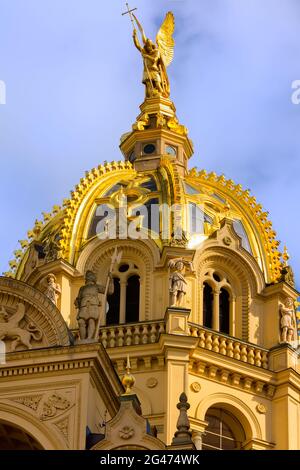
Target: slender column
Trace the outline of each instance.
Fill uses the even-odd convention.
[[[200,304],[198,309],[199,313],[199,317],[197,320],[197,322],[201,325],[203,325],[204,319],[204,282],[200,288]]]
[[[127,280],[125,279],[121,279],[120,282],[120,299],[119,322],[120,324],[124,324],[126,320],[126,294]]]
[[[220,328],[219,323],[219,302],[220,290],[218,289],[214,289],[213,292],[213,313],[212,328],[215,330],[219,331]]]
[[[236,329],[235,316],[236,302],[236,298],[235,296],[231,296],[230,299],[230,315],[229,319],[230,321],[229,328],[230,334],[231,336],[235,336],[236,334]]]

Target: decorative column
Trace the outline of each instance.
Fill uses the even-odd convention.
[[[213,311],[212,328],[217,331],[219,331],[220,328],[219,323],[219,318],[220,314],[219,309],[219,305],[220,289],[214,289],[213,292]]]
[[[127,279],[120,279],[120,300],[119,319],[119,323],[121,324],[125,324],[126,320],[126,295]]]
[[[229,323],[230,331],[229,329],[230,333],[231,336],[235,336],[236,332],[235,316],[236,302],[236,297],[232,295],[230,298],[230,314],[229,318],[230,324]]]

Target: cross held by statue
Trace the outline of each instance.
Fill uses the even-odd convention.
[[[136,8],[131,9],[130,10],[128,2],[127,4],[126,2],[127,11],[123,13],[122,12],[122,16],[129,14],[130,18],[133,28],[134,28],[134,21],[132,17],[132,12],[138,9]]]

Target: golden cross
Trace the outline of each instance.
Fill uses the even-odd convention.
[[[132,17],[132,12],[138,9],[136,8],[131,9],[130,10],[128,2],[127,4],[126,2],[127,11],[123,13],[122,12],[122,16],[127,15],[125,14],[129,14],[130,18],[133,28],[135,28],[134,21]]]

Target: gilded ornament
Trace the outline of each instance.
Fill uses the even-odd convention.
[[[130,11],[128,11],[133,27],[133,38],[134,44],[141,54],[142,55],[144,68],[142,82],[145,86],[146,99],[158,96],[162,96],[168,98],[170,94],[170,88],[169,79],[167,73],[167,68],[173,60],[174,50],[174,41],[173,36],[175,24],[174,16],[172,12],[168,12],[156,36],[156,44],[152,42],[152,40],[146,37],[146,35],[140,23],[135,15]],[[136,24],[142,38],[142,46],[140,43],[135,25]]]

